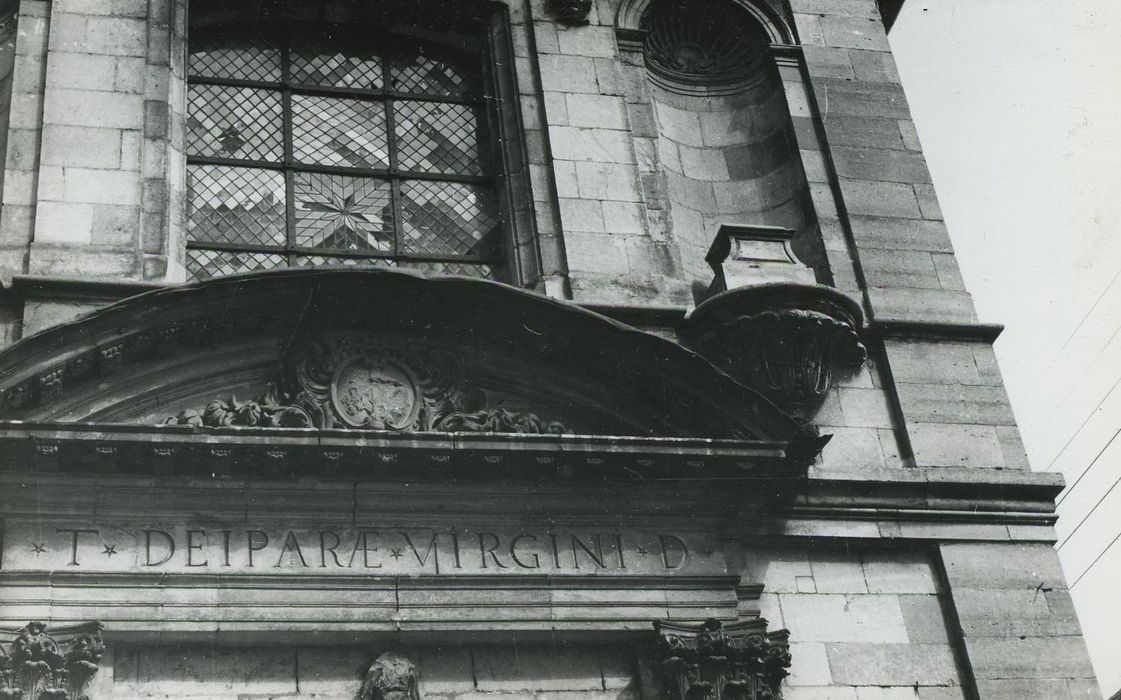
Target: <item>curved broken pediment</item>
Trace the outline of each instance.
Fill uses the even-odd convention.
[[[750,439],[787,443],[799,435],[799,424],[758,393],[735,382],[699,356],[671,341],[637,330],[578,307],[499,284],[464,278],[429,279],[397,271],[296,269],[223,278],[138,295],[30,337],[0,353],[0,420],[186,425],[196,428],[236,426],[423,432],[557,433]]]

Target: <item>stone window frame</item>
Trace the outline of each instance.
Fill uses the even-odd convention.
[[[527,138],[515,67],[515,44],[509,6],[495,0],[472,0],[464,5],[463,13],[472,12],[477,17],[481,40],[485,43],[487,73],[483,89],[489,128],[495,145],[492,155],[494,190],[499,201],[503,254],[498,281],[524,288],[533,288],[542,278],[536,214],[532,203]],[[167,226],[166,248],[168,259],[166,279],[187,279],[186,267],[188,198],[186,178],[187,164],[187,81],[189,53],[189,11],[184,0],[175,0],[176,10],[169,52],[171,56],[167,114],[170,134],[166,142],[166,180],[168,207],[160,227]],[[385,0],[387,5],[401,0]],[[415,8],[417,3],[402,3]]]

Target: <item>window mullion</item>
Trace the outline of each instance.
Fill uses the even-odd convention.
[[[284,149],[283,158],[285,186],[285,248],[287,265],[291,267],[295,265],[295,237],[294,172],[292,168],[294,161],[292,104],[290,87],[290,30],[285,26],[281,49],[281,96],[282,104]]]
[[[400,179],[395,175],[398,169],[395,118],[395,106],[393,98],[387,97],[385,101],[386,127],[386,133],[390,176],[389,180],[393,219],[393,256],[401,256],[403,245],[402,236],[404,225],[402,217]],[[390,62],[391,53],[387,51],[382,60],[382,74],[383,86],[388,96],[392,90]]]

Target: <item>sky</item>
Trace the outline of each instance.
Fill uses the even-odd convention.
[[[1121,2],[1114,0],[908,0],[889,37],[963,274],[982,320],[1007,326],[995,347],[1033,469],[1063,472],[1069,489],[1059,496],[1059,553],[1105,697],[1121,688],[1121,604],[1116,582],[1121,578],[1121,541],[1117,541],[1086,574],[1094,559],[1121,533],[1121,287],[1121,43]],[[1079,484],[1072,485],[1092,463]]]

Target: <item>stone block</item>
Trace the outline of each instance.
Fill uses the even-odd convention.
[[[34,171],[38,165],[40,131],[36,129],[17,129],[13,128],[8,131],[6,162],[6,171],[19,170]]]
[[[1046,594],[1040,589],[1029,589],[1025,587],[1012,589],[979,589],[957,588],[953,589],[953,597],[964,635],[968,637],[1021,637],[1079,636],[1081,631],[1067,592],[1051,590]],[[1052,614],[1050,594],[1055,594],[1055,606],[1058,614]],[[1067,604],[1063,610],[1063,597]]]
[[[985,700],[1023,700],[1027,698],[1045,698],[1049,700],[1069,700],[1073,697],[1065,680],[1056,680],[1034,679],[1030,680],[1012,679],[995,680],[987,679],[978,679],[977,684],[979,696]],[[1100,700],[1100,695],[1096,697]]]
[[[121,163],[121,131],[117,129],[67,126],[55,124],[45,124],[42,133],[42,149],[41,162],[45,165],[69,166],[83,168],[99,168],[109,170],[118,168]]]
[[[1095,675],[1082,637],[1060,637],[1038,638],[1029,637],[1005,639],[966,638],[965,643],[971,666],[978,679],[1054,679],[1092,679]]]
[[[794,12],[862,18],[879,20],[880,17],[877,4],[868,0],[791,0],[790,4]]]
[[[948,232],[943,222],[885,217],[855,215],[850,217],[853,234],[859,246],[886,249],[909,250],[926,250],[934,252],[953,253]]]
[[[730,179],[729,171],[724,158],[724,154],[720,150],[708,148],[697,148],[681,144],[677,147],[681,163],[682,171],[686,176],[696,180],[711,181],[726,181]]]
[[[47,87],[43,119],[45,123],[126,129],[139,129],[143,127],[144,111],[142,97],[135,95],[127,95],[115,93]]]
[[[924,553],[899,550],[869,553],[864,556],[863,566],[868,589],[871,593],[896,594],[933,594],[938,592],[930,562]]]
[[[868,592],[861,561],[857,553],[839,552],[834,553],[826,552],[815,552],[810,562],[811,569],[819,593],[839,593],[862,594]]]
[[[584,93],[599,94],[598,86],[596,81],[595,66],[591,58],[580,56],[552,55],[539,55],[538,60],[542,90],[569,93]]]
[[[841,387],[839,391],[842,410],[846,426],[853,427],[876,428],[891,428],[895,425],[892,420],[886,397],[882,389],[866,389],[851,387]]]
[[[900,83],[900,77],[892,53],[887,50],[854,50],[851,55],[852,63],[858,80],[874,82]]]
[[[848,49],[831,46],[815,45],[807,45],[803,49],[807,64],[812,74],[825,77],[845,79],[851,80],[856,77]]]
[[[698,211],[713,212],[717,210],[717,205],[713,187],[713,183],[695,180],[670,171],[667,174],[667,187],[671,198],[675,203]]]
[[[74,320],[91,312],[101,307],[101,304],[69,301],[28,300],[24,305],[23,311],[22,328],[23,337],[27,336],[48,328]]]
[[[991,346],[985,344],[896,340],[883,341],[893,377],[897,383],[921,383],[966,384],[970,385],[999,383],[992,381],[991,377],[982,376],[975,358],[975,347],[984,347],[991,354]]]
[[[536,21],[532,23],[536,47],[539,54],[556,54],[560,53],[557,23],[551,19],[544,21]]]
[[[832,151],[835,166],[839,177],[862,180],[885,181],[905,183],[930,183],[930,174],[921,153],[894,149],[872,148],[862,148],[843,146],[835,146]]]
[[[866,291],[877,316],[880,320],[897,319],[967,323],[975,323],[977,318],[971,295],[967,292],[941,289],[919,289],[903,287],[871,287]]]
[[[28,269],[29,274],[68,276],[86,276],[100,279],[113,278],[133,279],[139,272],[139,259],[135,248],[121,248],[102,246],[91,246],[75,245],[71,242],[61,245],[48,242],[45,237],[41,237],[37,228],[36,239],[29,250]]]
[[[1006,464],[994,426],[914,423],[910,422],[907,427],[916,465],[932,467],[1004,468]]]
[[[940,550],[951,589],[963,588],[974,589],[1020,589],[1035,590],[1041,585],[1056,590],[1065,590],[1063,571],[1057,555],[1052,546],[1045,544],[942,544]]]
[[[879,287],[905,287],[935,289],[941,288],[938,276],[931,255],[928,251],[888,250],[865,247],[860,249],[858,254],[869,285]]]
[[[920,141],[914,123],[908,119],[898,120],[898,128],[905,148],[917,151],[922,150]]]
[[[148,15],[148,0],[66,0],[57,3],[64,12],[89,15],[103,15],[142,18]]]
[[[605,200],[617,202],[642,202],[642,195],[638,189],[638,172],[635,166],[610,163],[583,163],[575,163],[575,177],[578,195],[587,200]]]
[[[896,388],[904,415],[907,420],[928,423],[953,423],[1015,426],[1015,419],[1006,394],[1002,386],[977,385],[917,384],[899,384]]]
[[[631,147],[629,135],[625,131],[557,126],[551,126],[549,130],[550,140],[554,157],[562,160],[622,163],[634,163],[634,155]]]
[[[908,640],[913,643],[951,644],[944,620],[941,602],[936,594],[908,594],[898,596],[900,606],[904,619]]]
[[[295,650],[298,667],[300,692],[315,696],[357,696],[366,670],[381,650],[341,646],[343,647],[316,647],[300,648]],[[422,689],[426,689],[427,674],[421,680]]]
[[[569,125],[567,107],[566,94],[561,92],[554,92],[548,91],[543,93],[543,99],[547,121],[548,125]]]
[[[803,46],[818,45],[826,45],[824,33],[820,23],[819,14],[815,13],[814,14],[795,12],[794,16],[794,20],[798,36]]]
[[[916,690],[918,700],[973,700],[967,697],[964,690],[961,686],[950,686],[946,687],[934,686],[919,686]],[[987,700],[989,696],[982,696]]]
[[[420,682],[422,697],[427,697],[427,693],[454,694],[473,691],[475,687],[470,649],[463,646],[450,646],[446,647],[425,647],[416,651],[417,667],[421,669]]]
[[[883,468],[885,465],[876,428],[856,428],[832,427],[825,431],[833,435],[832,440],[827,444],[822,453],[822,461],[827,468],[866,467]]]
[[[141,57],[119,57],[115,60],[114,89],[121,92],[136,94],[144,94],[147,76],[149,70],[147,61]]]
[[[617,55],[617,47],[613,27],[607,26],[586,26],[582,27],[558,28],[557,34],[560,53],[581,56],[611,58]]]
[[[793,686],[828,686],[832,682],[824,643],[806,642],[791,642],[790,647],[792,659],[790,674],[786,682]]]
[[[697,111],[680,109],[659,101],[656,105],[655,113],[661,129],[661,135],[677,143],[699,148],[705,145],[699,117]]]
[[[584,199],[566,199],[559,199],[559,204],[562,224],[566,232],[571,230],[602,233],[606,232],[601,204],[599,201]]]
[[[958,681],[957,672],[951,647],[947,645],[929,644],[867,644],[830,643],[826,645],[831,672],[835,683],[860,686],[956,685]]]
[[[143,696],[156,693],[170,697],[226,698],[251,693],[275,694],[296,692],[295,651],[276,648],[222,648],[210,645],[191,645],[177,644],[122,648],[118,653],[126,656],[131,650],[135,655],[135,673],[123,674],[122,683],[114,683],[115,694],[133,694]]]
[[[933,253],[932,257],[941,287],[946,290],[965,291],[965,286],[960,269],[954,256],[949,254]]]
[[[81,52],[51,51],[47,63],[47,82],[50,86],[109,92],[114,91],[116,72],[116,60],[113,56],[97,55]]]
[[[913,188],[908,183],[888,182],[842,178],[839,182],[846,207],[851,214],[857,215],[919,219],[921,215]]]
[[[761,549],[745,552],[745,562],[742,574],[744,582],[763,584],[765,590],[771,593],[794,593],[798,591],[796,579],[800,576],[813,576],[807,556],[803,553]],[[790,623],[784,619],[785,625]]]
[[[601,233],[590,233],[566,230],[564,240],[569,269],[595,273],[626,273],[629,269],[625,240],[621,237],[608,236]]]
[[[839,115],[901,119],[910,119],[909,108],[901,86],[891,83],[881,83],[862,81],[848,81],[836,78],[814,76],[813,85],[827,130],[832,116]]]
[[[479,646],[473,649],[476,689],[482,692],[509,691],[603,690],[603,681],[597,649],[572,647],[559,643],[553,646],[545,647],[520,646],[515,649],[500,647]]]
[[[877,51],[890,52],[890,47],[883,23],[879,19],[831,15],[826,15],[819,18],[819,26],[821,27],[826,45],[854,49],[866,49]]]
[[[553,175],[556,186],[557,196],[561,198],[579,198],[580,195],[575,165],[572,161],[554,160],[553,165]],[[543,188],[539,192],[539,183],[535,181],[533,185],[535,201],[546,202],[550,200],[551,196],[546,180],[540,184]],[[547,168],[547,165],[534,165],[530,168]]]
[[[942,220],[943,216],[932,184],[914,184],[915,191],[923,218],[929,219]]]
[[[796,632],[798,641],[815,642],[852,642],[856,643],[889,642],[904,643],[908,641],[904,620],[897,596],[886,595],[783,594],[780,598],[785,623]]]
[[[643,215],[644,208],[642,204],[626,202],[601,201],[604,228],[608,233],[619,234],[645,234]]]
[[[623,130],[628,128],[626,108],[621,97],[613,96],[578,94],[567,94],[566,99],[567,111],[569,124],[573,126]]]
[[[58,201],[39,202],[36,213],[35,228],[35,240],[40,242],[80,244],[90,242],[92,229],[93,209],[92,205]]]
[[[917,692],[914,686],[896,687],[865,686],[856,688],[857,700],[915,700]]]
[[[904,144],[898,127],[899,121],[892,119],[840,116],[831,116],[827,124],[827,131],[830,143],[834,146],[850,146],[883,149],[904,149]]]

